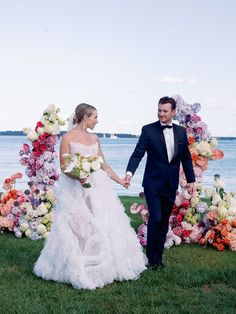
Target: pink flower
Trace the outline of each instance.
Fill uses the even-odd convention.
[[[196,131],[198,134],[202,134],[203,133],[203,129],[200,127],[199,126],[196,130]]]
[[[27,144],[23,144],[23,150],[25,154],[29,154],[30,152],[30,146]]]
[[[179,226],[178,227],[174,227],[173,229],[173,233],[178,236],[181,237],[183,233],[183,229]]]
[[[201,117],[196,114],[194,114],[191,116],[191,120],[196,123],[196,122],[200,122],[201,121]]]

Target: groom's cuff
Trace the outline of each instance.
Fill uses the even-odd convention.
[[[132,177],[133,176],[132,172],[128,171],[127,170],[126,174]]]

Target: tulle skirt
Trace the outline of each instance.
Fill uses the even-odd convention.
[[[61,175],[57,192],[57,205],[53,215],[53,222],[52,229],[46,241],[33,270],[36,275],[46,280],[52,280],[72,284],[74,288],[87,289],[94,289],[116,281],[137,279],[141,272],[145,271],[146,258],[143,252],[135,232],[130,225],[130,220],[124,212],[124,209],[112,187],[111,180],[103,170],[99,170],[90,175],[89,180],[92,188],[83,188],[79,181]]]

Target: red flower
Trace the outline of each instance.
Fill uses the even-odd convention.
[[[186,208],[188,207],[190,203],[189,200],[184,200],[181,205]]]
[[[11,179],[9,178],[5,179],[4,182],[5,184],[9,184],[11,181]]]
[[[172,212],[172,214],[177,214],[178,212],[178,207],[173,207]]]
[[[42,154],[42,152],[40,151],[34,151],[34,156],[37,157],[41,156]]]
[[[181,222],[183,219],[182,215],[180,214],[178,214],[177,217],[177,222]]]
[[[47,139],[48,134],[47,133],[43,133],[43,134],[39,136],[39,138],[41,141],[45,141],[46,137]]]
[[[47,145],[41,144],[39,148],[42,153],[46,150],[47,147],[45,146]]]
[[[191,232],[191,230],[183,230],[183,236],[187,238],[188,237],[190,236]]]
[[[40,144],[39,141],[35,141],[33,142],[33,146],[35,149],[39,148]]]
[[[44,124],[40,121],[37,122],[37,127],[42,127],[43,125]]]

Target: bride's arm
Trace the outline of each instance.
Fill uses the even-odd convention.
[[[102,158],[104,162],[103,167],[102,165],[102,169],[106,171],[111,178],[111,179],[117,183],[122,185],[123,187],[128,188],[128,187],[125,180],[119,177],[112,169],[109,164],[107,164],[105,160],[104,155],[101,148],[99,139],[98,138],[99,149],[98,153]]]

